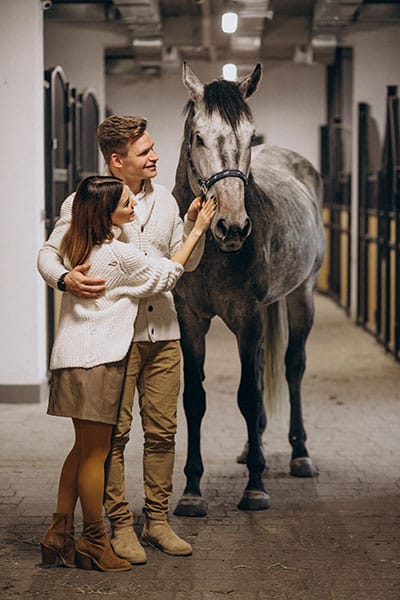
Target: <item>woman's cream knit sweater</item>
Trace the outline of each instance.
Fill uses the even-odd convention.
[[[121,360],[126,354],[132,341],[134,324],[138,309],[139,299],[171,289],[184,270],[182,266],[165,258],[150,258],[132,244],[115,239],[94,248],[88,260],[91,264],[90,276],[105,278],[107,282],[106,290],[103,296],[96,300],[79,299],[67,293],[63,295],[58,330],[51,355],[50,369],[77,367],[91,368],[97,365]]]

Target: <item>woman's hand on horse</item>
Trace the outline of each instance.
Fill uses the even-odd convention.
[[[203,232],[205,232],[210,226],[212,219],[215,214],[217,206],[217,202],[215,196],[213,196],[205,201],[201,208],[200,212],[199,212],[195,223],[195,227]]]
[[[199,196],[195,198],[194,199],[190,205],[187,212],[187,219],[191,221],[195,221],[197,217],[202,205],[202,201],[200,196]]]

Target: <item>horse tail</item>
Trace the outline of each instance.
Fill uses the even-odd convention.
[[[267,417],[279,422],[283,425],[284,419],[288,415],[289,399],[288,388],[285,373],[285,355],[288,343],[288,325],[286,299],[284,297],[274,303],[264,307],[263,322],[264,346],[265,363],[264,364],[264,401]]]

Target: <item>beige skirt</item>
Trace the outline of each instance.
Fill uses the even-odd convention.
[[[125,373],[126,359],[122,361],[100,365],[89,369],[81,368],[66,368],[52,371],[47,414],[51,415],[68,417],[116,425],[118,414],[122,387]]]

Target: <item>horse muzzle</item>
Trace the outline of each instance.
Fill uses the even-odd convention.
[[[252,224],[250,219],[247,215],[243,222],[244,223],[230,223],[224,218],[219,218],[214,226],[211,227],[212,234],[220,249],[225,252],[235,252],[240,250],[244,242],[250,235],[252,228]]]

